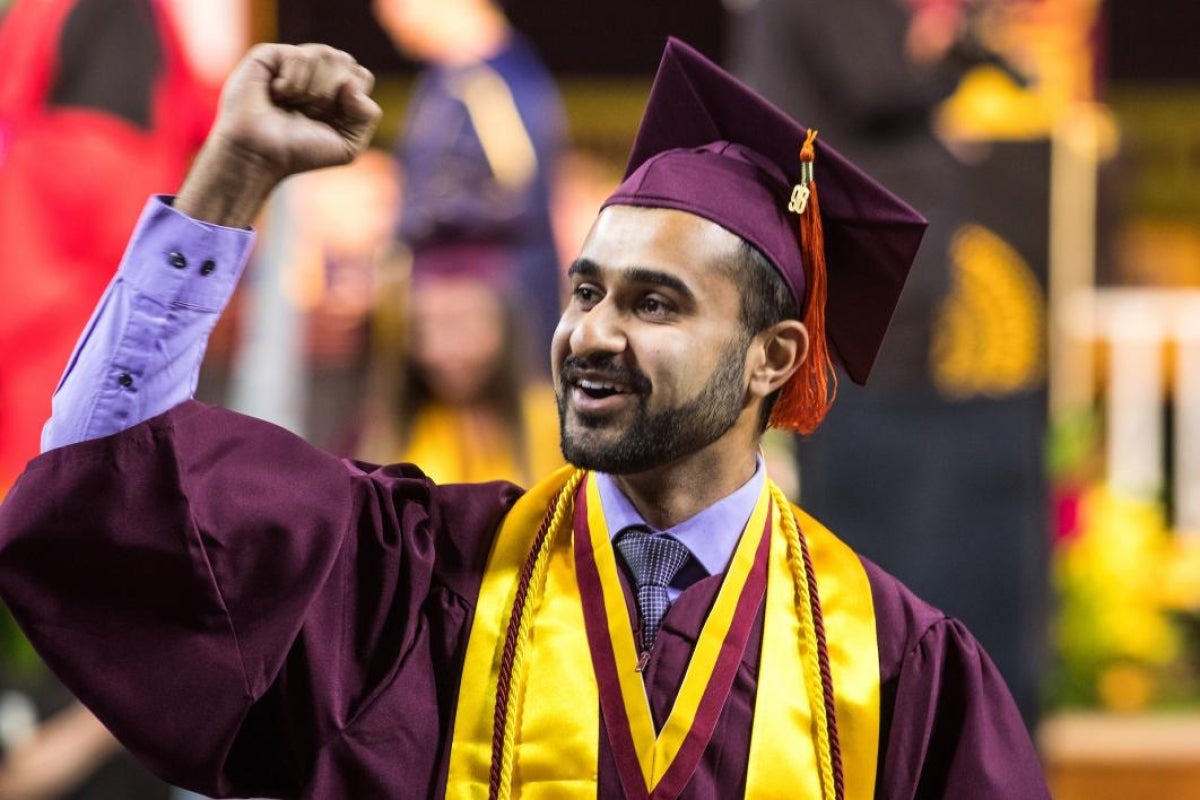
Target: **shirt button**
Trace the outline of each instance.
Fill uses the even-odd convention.
[[[131,388],[134,382],[133,377],[128,373],[121,373],[118,378],[118,383],[125,388]]]
[[[209,259],[204,261],[200,269],[200,271],[203,276],[207,276],[214,272],[217,267],[216,263],[211,259]]]
[[[171,252],[168,256],[168,262],[174,269],[184,269],[187,265],[187,261],[184,255],[178,252]]]

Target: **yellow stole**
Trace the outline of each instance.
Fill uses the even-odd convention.
[[[663,798],[664,784],[694,724],[711,675],[737,615],[742,587],[752,580],[756,562],[766,574],[764,630],[746,785],[746,797],[819,799],[835,796],[822,763],[818,719],[821,687],[806,686],[805,660],[812,657],[797,597],[808,595],[794,580],[782,514],[765,490],[747,525],[695,649],[673,709],[661,732],[655,735],[614,556],[595,482],[585,478],[577,500],[584,504],[564,534],[553,539],[541,576],[545,586],[533,609],[528,653],[517,666],[508,702],[516,710],[510,728],[512,796],[526,798],[592,798],[596,796],[602,681],[615,677],[627,725],[614,732],[610,704],[604,711],[614,756],[620,759],[618,736],[631,743],[643,781],[634,796]],[[468,642],[454,728],[446,796],[452,800],[486,800],[495,784],[494,733],[503,653],[519,579],[548,508],[573,473],[566,467],[528,492],[506,516],[489,557]],[[816,574],[833,686],[846,800],[871,800],[874,794],[879,728],[878,650],[870,585],[857,555],[814,519],[793,508]],[[594,629],[597,612],[607,623],[609,653],[598,653],[588,637],[589,614]],[[599,579],[603,608],[585,610],[584,587]],[[581,575],[578,549],[591,548],[589,565]]]

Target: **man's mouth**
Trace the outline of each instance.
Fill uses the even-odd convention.
[[[627,408],[636,394],[625,384],[591,378],[579,378],[568,382],[570,389],[570,405],[578,413],[587,417],[598,418],[615,414]]]
[[[636,370],[611,363],[598,363],[572,356],[564,360],[561,379],[569,404],[577,413],[587,416],[605,416],[621,412],[650,392],[650,381]]]
[[[586,379],[581,379],[575,382],[575,386],[590,398],[600,400],[619,394],[629,393],[629,388],[620,384],[616,383]]]

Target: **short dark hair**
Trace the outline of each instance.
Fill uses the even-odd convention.
[[[800,319],[799,310],[790,290],[779,272],[759,249],[745,240],[740,240],[738,253],[735,258],[731,276],[740,288],[740,318],[747,335],[754,335],[786,319]]]
[[[791,291],[778,271],[758,248],[741,238],[737,253],[727,264],[727,274],[740,289],[740,319],[746,336],[750,337],[786,319],[801,319],[800,311]],[[779,394],[777,390],[764,400],[760,422],[760,429],[765,431]]]

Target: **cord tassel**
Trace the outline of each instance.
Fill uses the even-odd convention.
[[[828,291],[823,229],[816,181],[813,177],[817,131],[810,129],[800,152],[801,182],[795,187],[789,209],[798,214],[801,252],[804,263],[807,300],[802,320],[808,332],[809,342],[808,355],[799,369],[783,387],[770,419],[770,426],[804,434],[810,434],[820,425],[832,404],[837,393],[837,382],[826,338],[826,305]]]

